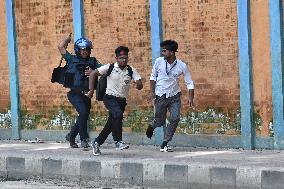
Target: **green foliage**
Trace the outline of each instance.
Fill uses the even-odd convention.
[[[269,133],[270,137],[274,137],[274,132],[273,121],[270,121],[269,126]]]
[[[39,124],[41,119],[42,119],[43,115],[39,114],[32,114],[28,112],[26,108],[22,108],[20,112],[21,120],[21,128],[24,129],[36,129],[38,124]]]
[[[123,126],[126,127],[131,127],[131,130],[134,132],[145,132],[149,124],[152,120],[153,116],[153,111],[151,110],[141,111],[138,106],[135,106],[132,111],[131,110],[125,118],[124,118],[123,122]]]
[[[207,111],[199,112],[189,112],[186,116],[182,116],[181,119],[179,127],[182,128],[184,133],[191,133],[197,134],[200,133],[200,128],[197,126],[201,123],[218,123],[220,124],[220,128],[215,132],[218,134],[224,134],[227,132],[225,131],[234,130],[240,132],[241,132],[241,114],[240,109],[237,110],[229,116],[228,113],[223,113],[213,108],[209,108]],[[253,113],[253,120],[254,118],[253,126],[254,126],[256,130],[261,130],[263,122],[259,113],[255,111]],[[186,130],[190,130],[188,131],[186,132]]]
[[[75,116],[71,111],[67,109],[62,106],[61,107],[57,112],[55,111],[51,114],[49,123],[48,124],[47,129],[58,129],[69,130],[75,123]]]
[[[11,120],[11,112],[10,110],[6,111],[8,112],[0,113],[0,128],[10,128],[12,127]]]
[[[197,126],[201,123],[219,123],[221,127],[217,130],[217,134],[224,134],[226,130],[229,130],[233,128],[236,129],[238,128],[237,124],[232,122],[231,121],[229,116],[223,113],[221,113],[212,108],[210,108],[206,111],[202,112],[190,112],[184,117],[182,117],[183,123],[187,123],[187,126],[190,131],[190,133],[199,134],[200,132],[200,128]]]
[[[218,123],[221,127],[215,131],[218,134],[225,134],[229,130],[241,131],[240,125],[241,119],[241,114],[239,109],[231,114],[223,113],[219,110],[212,108],[208,108],[208,110],[201,112],[189,112],[185,115],[181,116],[177,132],[181,133],[192,134],[190,133],[196,134],[200,133],[200,123]],[[35,114],[30,113],[26,108],[22,108],[20,113],[21,117],[21,129],[35,129],[39,128],[44,129],[58,129],[67,130],[75,124],[76,118],[76,114],[74,110],[67,107],[62,106],[59,108],[55,108],[45,113],[38,112]],[[123,121],[123,127],[131,127],[132,132],[144,132],[153,119],[154,114],[152,109],[142,110],[137,106],[134,106],[125,117]],[[104,126],[106,122],[108,117],[107,112],[104,114],[99,114],[95,112],[91,112],[89,122],[89,130],[95,130],[97,126]],[[11,128],[11,113],[9,109],[8,111],[0,114],[0,128]],[[254,111],[253,115],[254,119],[254,125],[255,129],[261,131],[263,122],[259,113]],[[269,125],[270,136],[274,136],[273,128],[272,119]]]
[[[95,129],[96,131],[96,127],[99,126],[104,126],[107,120],[107,115],[100,115],[95,112],[91,112],[89,120],[89,129],[94,131]]]
[[[259,113],[259,112],[254,111],[253,114],[253,122],[254,120],[253,124],[254,128],[259,131],[261,131],[263,122],[261,117]]]

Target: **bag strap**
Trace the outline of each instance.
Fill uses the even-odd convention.
[[[109,68],[106,74],[106,76],[109,76],[111,73],[114,67],[114,66],[113,62],[112,64],[110,64]]]
[[[110,64],[109,68],[106,74],[106,76],[109,76],[114,68],[114,63]],[[129,74],[132,80],[133,73],[133,71],[131,67],[131,66],[127,65],[127,69]]]
[[[133,71],[131,66],[127,65],[127,69],[129,74],[131,78],[132,80],[133,78]]]
[[[98,67],[99,61],[94,57],[90,57],[93,63],[94,67],[94,69],[97,69]]]
[[[61,57],[61,59],[59,63],[58,67],[62,67],[61,66],[63,60],[63,57]]]

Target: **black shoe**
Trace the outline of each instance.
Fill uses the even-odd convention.
[[[75,143],[71,144],[70,142],[70,147],[73,148],[79,148],[79,146]]]
[[[83,139],[81,142],[81,147],[84,148],[89,148],[90,146],[88,142],[88,139]]]
[[[153,135],[154,128],[153,128],[150,126],[149,125],[146,131],[146,135],[150,140]]]
[[[69,143],[71,148],[78,148],[80,147],[76,144],[75,139],[73,139],[69,138]],[[70,135],[69,134],[69,136],[70,136]]]

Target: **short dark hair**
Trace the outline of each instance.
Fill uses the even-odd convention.
[[[115,49],[115,52],[116,56],[119,56],[122,51],[124,51],[128,56],[129,48],[124,46],[119,46],[119,47]]]
[[[177,52],[178,47],[178,43],[176,41],[172,40],[164,40],[166,41],[162,41],[160,44],[160,47],[164,47],[166,49],[170,51]]]

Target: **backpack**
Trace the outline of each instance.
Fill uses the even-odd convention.
[[[106,74],[103,74],[98,81],[96,89],[96,100],[99,101],[103,101],[103,98],[105,94],[107,86],[107,78],[111,73],[114,67],[114,64],[110,64],[109,68]],[[131,67],[131,66],[127,65],[127,69],[129,74],[132,80],[133,73],[133,71]]]

